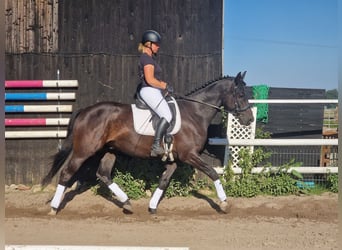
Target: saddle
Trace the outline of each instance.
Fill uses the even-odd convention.
[[[135,96],[135,104],[131,104],[133,115],[134,128],[137,133],[143,135],[155,136],[155,131],[159,118],[157,114],[152,110],[148,106],[143,100],[140,96],[138,91]],[[179,131],[181,124],[181,118],[177,103],[175,99],[170,96],[168,96],[165,98],[170,108],[172,115],[173,119],[171,120],[170,125],[166,133],[166,134],[170,135],[174,135]]]

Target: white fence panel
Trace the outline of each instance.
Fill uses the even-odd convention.
[[[241,126],[238,122],[231,114],[228,115],[227,134],[227,138],[209,138],[208,144],[213,145],[224,145],[226,149],[225,151],[224,162],[223,166],[215,168],[218,173],[223,173],[224,169],[228,164],[229,156],[232,156],[232,168],[234,173],[240,174],[242,169],[238,167],[238,153],[241,148],[250,147],[252,151],[254,146],[330,146],[328,145],[338,146],[338,139],[254,139],[256,122],[255,122],[249,126]],[[338,100],[334,99],[264,99],[262,100],[249,100],[250,103],[255,103],[296,104],[327,103],[338,103]],[[338,167],[318,167],[305,166],[301,167],[294,167],[289,170],[295,169],[301,173],[338,173]],[[263,170],[263,168],[256,168],[251,172],[257,173]],[[254,117],[256,117],[256,108],[253,108]],[[275,166],[270,168],[276,168]]]

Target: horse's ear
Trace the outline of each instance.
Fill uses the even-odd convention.
[[[236,80],[240,80],[242,78],[241,73],[240,71],[236,76],[235,78]]]
[[[235,83],[238,84],[241,80],[242,82],[246,74],[246,71],[242,72],[244,73],[239,72],[235,78]]]
[[[235,81],[235,85],[238,85],[239,82],[243,80],[243,75],[242,77],[241,72],[240,72],[236,75],[235,79],[234,83]]]
[[[241,77],[242,77],[243,80],[245,76],[247,71],[245,71],[243,72]]]

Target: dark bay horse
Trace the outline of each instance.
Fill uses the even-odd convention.
[[[43,186],[47,185],[61,168],[60,175],[56,192],[51,202],[51,214],[56,214],[60,205],[65,189],[71,186],[70,181],[85,161],[96,154],[100,155],[101,160],[96,173],[97,177],[106,184],[122,204],[123,209],[131,212],[132,208],[128,197],[118,185],[112,181],[111,174],[116,158],[115,152],[120,152],[132,157],[149,158],[153,137],[141,135],[135,132],[133,125],[132,110],[131,105],[112,102],[101,102],[83,109],[72,118],[69,124],[67,137],[63,142],[61,150],[56,154],[50,171],[42,181]],[[172,151],[175,161],[165,161],[166,169],[160,178],[158,187],[153,194],[150,201],[148,210],[152,213],[156,213],[158,204],[169,183],[170,179],[177,167],[176,161],[184,162],[206,174],[214,183],[219,200],[221,210],[225,211],[227,207],[226,195],[216,171],[202,160],[200,155],[207,140],[207,130],[212,120],[222,105],[226,111],[235,115],[242,125],[249,125],[254,119],[245,91],[244,73],[239,72],[236,77],[227,77],[208,83],[185,97],[178,98],[177,101],[182,120],[180,131],[173,136],[173,146]]]

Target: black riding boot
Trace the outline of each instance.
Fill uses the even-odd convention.
[[[161,118],[158,122],[153,144],[151,148],[151,156],[154,157],[158,156],[164,153],[164,149],[160,146],[160,142],[162,138],[170,124],[169,123],[165,118]]]

